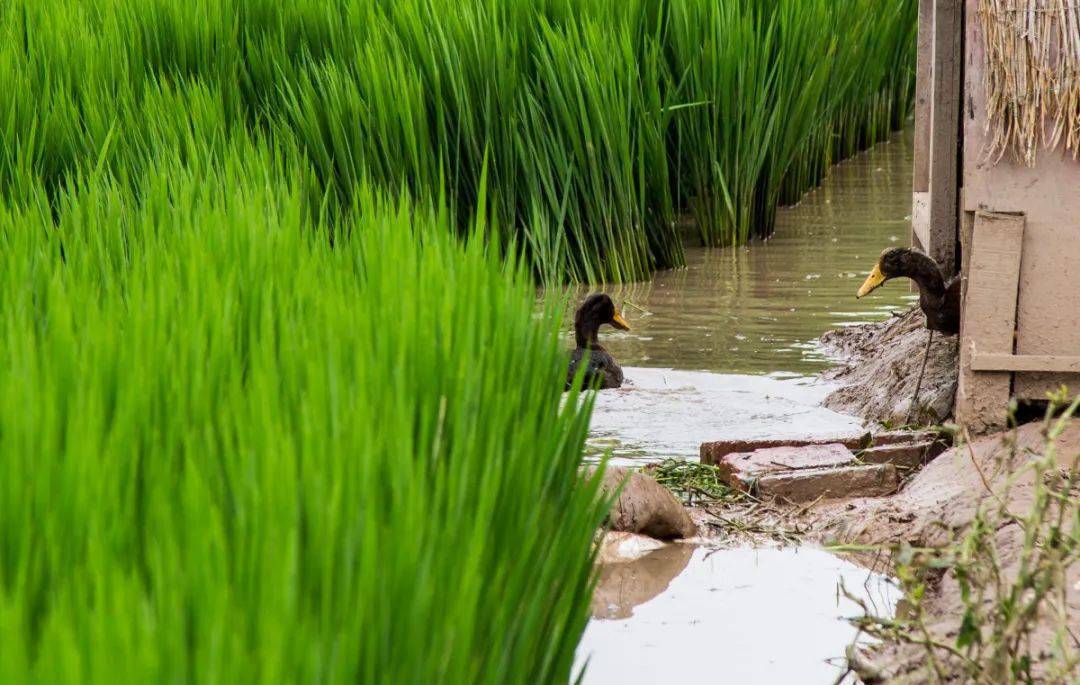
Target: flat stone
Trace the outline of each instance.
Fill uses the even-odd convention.
[[[634,561],[666,546],[665,542],[641,534],[618,531],[606,531],[603,536],[597,552],[596,563],[601,564],[625,563]]]
[[[899,468],[908,469],[918,468],[936,457],[944,451],[945,447],[944,443],[936,440],[921,441],[923,442],[889,444],[868,448],[860,452],[858,456],[860,462],[871,464],[882,464],[889,463]]]
[[[752,452],[756,450],[781,447],[804,447],[818,445],[839,444],[851,450],[863,448],[871,444],[869,433],[861,436],[853,436],[829,438],[797,439],[722,440],[702,443],[699,448],[700,461],[704,464],[717,466],[726,455],[734,453]]]
[[[845,445],[836,443],[795,446],[771,447],[747,452],[731,453],[724,456],[717,465],[718,473],[723,480],[734,487],[742,487],[743,484],[773,473],[794,470],[851,465],[855,460],[855,455]]]
[[[745,484],[746,487],[752,487],[757,496],[778,498],[795,503],[811,502],[818,499],[829,499],[853,497],[873,497],[891,495],[898,489],[897,469],[891,464],[873,464],[875,465],[849,466],[789,471],[767,475]]]

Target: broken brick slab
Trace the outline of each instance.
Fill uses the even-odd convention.
[[[888,463],[903,469],[913,469],[921,466],[935,458],[944,451],[946,446],[943,442],[936,440],[927,440],[922,442],[889,444],[867,448],[858,454],[859,462],[871,464],[883,464]]]
[[[867,465],[785,471],[764,476],[740,485],[743,489],[753,492],[758,496],[781,499],[794,503],[804,503],[822,499],[857,497],[874,497],[890,495],[896,492],[898,485],[897,469],[891,464]]]
[[[722,459],[729,454],[752,452],[756,450],[784,447],[802,447],[839,444],[850,450],[856,450],[869,446],[871,442],[869,433],[859,436],[849,436],[829,438],[730,440],[715,441],[702,443],[699,449],[700,463],[707,465],[719,466]]]
[[[773,473],[796,470],[843,466],[854,464],[855,454],[845,445],[837,443],[795,446],[782,446],[759,449],[749,452],[738,452],[725,455],[716,465],[718,473],[722,480],[735,487]]]

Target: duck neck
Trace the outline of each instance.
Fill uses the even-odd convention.
[[[599,324],[591,321],[580,321],[575,323],[575,337],[577,349],[593,349],[598,350],[602,349],[598,341],[598,336]]]
[[[945,293],[945,284],[940,270],[936,263],[929,257],[920,254],[918,259],[914,260],[907,276],[916,282],[919,286],[921,296],[943,297]]]

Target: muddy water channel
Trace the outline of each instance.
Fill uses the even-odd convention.
[[[625,332],[602,328],[602,342],[623,366],[629,383],[623,390],[599,393],[593,424],[591,445],[596,456],[610,449],[619,463],[645,462],[668,456],[695,457],[702,441],[724,438],[830,435],[858,430],[860,423],[817,406],[830,389],[814,377],[831,362],[817,341],[822,333],[836,327],[886,318],[915,300],[903,281],[892,283],[859,301],[854,294],[883,248],[908,241],[911,198],[911,136],[905,133],[833,168],[823,186],[807,194],[797,206],[780,209],[774,238],[742,247],[719,249],[688,248],[687,268],[657,273],[651,281],[604,288],[621,306],[632,330]]]
[[[831,388],[815,376],[832,361],[816,340],[830,328],[883,319],[915,300],[903,282],[893,283],[858,301],[855,292],[882,248],[908,241],[912,142],[909,132],[835,167],[822,187],[808,194],[797,206],[780,210],[775,238],[735,249],[689,248],[686,269],[659,273],[649,282],[604,288],[622,307],[630,332],[602,331],[602,343],[625,368],[626,388],[598,393],[590,434],[590,459],[610,453],[615,463],[638,465],[671,457],[696,459],[700,442],[728,438],[830,436],[861,433],[861,422],[819,406]],[[706,546],[672,545],[636,560],[602,567],[591,621],[579,650],[579,665],[587,664],[584,683],[619,684],[694,681],[744,683],[832,683],[841,672],[835,661],[856,634],[842,618],[859,613],[837,590],[840,584],[884,613],[891,612],[898,593],[888,579],[813,547],[710,549]]]

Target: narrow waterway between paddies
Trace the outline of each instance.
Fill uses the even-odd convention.
[[[886,318],[908,307],[915,297],[898,281],[859,301],[854,293],[883,248],[909,241],[912,135],[906,132],[834,167],[821,187],[807,194],[797,206],[780,209],[774,238],[742,247],[718,249],[688,248],[686,269],[658,273],[650,282],[606,287],[630,324],[630,332],[602,329],[601,342],[625,368],[626,387],[598,394],[590,432],[590,460],[610,453],[614,463],[638,466],[671,457],[696,459],[700,442],[717,439],[853,435],[862,432],[862,422],[819,406],[831,387],[816,376],[832,362],[817,340],[828,329]],[[898,593],[888,579],[815,548],[727,549],[675,545],[633,561],[602,569],[591,621],[579,650],[579,664],[587,664],[585,683],[621,684],[683,681],[749,683],[832,683],[840,673],[838,658],[857,633],[842,617],[858,615],[857,607],[838,592],[839,583],[885,614],[891,611]]]

